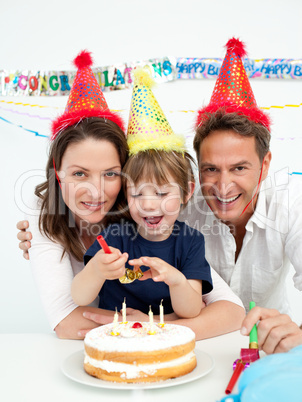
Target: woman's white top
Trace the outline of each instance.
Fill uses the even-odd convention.
[[[71,286],[74,276],[83,269],[84,263],[76,260],[72,255],[65,253],[62,259],[63,248],[60,244],[50,239],[40,232],[39,227],[39,215],[40,211],[39,200],[36,196],[32,203],[32,213],[28,213],[25,218],[29,221],[29,230],[32,234],[31,248],[29,249],[30,261],[34,278],[36,284],[47,316],[52,329],[53,329],[67,316],[78,307],[73,301],[71,294]],[[232,302],[238,305],[243,306],[242,302],[216,272],[212,268],[213,290],[202,298],[207,305],[216,301],[225,300]],[[98,298],[90,306],[98,307]]]

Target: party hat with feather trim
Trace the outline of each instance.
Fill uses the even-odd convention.
[[[102,91],[97,81],[91,68],[93,61],[90,52],[83,50],[74,60],[74,65],[78,68],[70,93],[64,113],[52,122],[52,135],[51,140],[54,140],[57,135],[64,129],[77,123],[86,118],[93,117],[99,117],[110,120],[117,124],[124,131],[124,122],[118,113],[110,111]]]
[[[217,110],[221,110],[225,113],[235,113],[246,116],[250,120],[261,124],[270,130],[270,118],[262,111],[258,107],[248,78],[243,64],[241,58],[246,56],[246,52],[244,43],[237,39],[233,38],[227,42],[226,47],[227,51],[220,70],[210,101],[209,105],[199,110],[196,123],[196,126],[200,126],[206,121],[209,114],[214,114]]]
[[[155,97],[151,89],[154,83],[149,67],[144,68],[136,68],[133,73],[134,75],[134,85],[131,104],[127,135],[129,150],[130,155],[136,154],[141,151],[146,151],[151,149],[160,150],[168,152],[173,151],[185,153],[185,138],[174,133]]]

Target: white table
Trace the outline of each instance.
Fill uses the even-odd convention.
[[[130,401],[175,402],[193,402],[197,401],[208,402],[218,401],[225,395],[224,391],[232,374],[232,365],[235,359],[239,357],[240,349],[248,346],[248,337],[242,337],[238,331],[229,334],[197,342],[196,348],[201,350],[212,356],[215,362],[215,368],[208,374],[192,382],[171,387],[145,390],[115,390],[92,387],[75,382],[65,376],[60,369],[64,360],[73,353],[83,349],[83,341],[62,340],[58,339],[55,334],[0,334],[0,354],[1,358],[0,379],[0,400],[4,402],[63,402],[67,401],[77,402],[96,401],[109,402],[113,401],[122,402]]]

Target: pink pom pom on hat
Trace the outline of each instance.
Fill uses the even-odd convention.
[[[238,39],[232,38],[226,44],[227,53],[224,59],[208,106],[201,108],[198,112],[196,123],[197,127],[201,125],[206,121],[209,114],[212,114],[221,109],[226,113],[235,113],[246,116],[250,120],[263,125],[270,131],[271,122],[269,116],[262,111],[258,107],[244,67],[241,58],[246,56],[245,44]]]
[[[91,67],[93,63],[92,57],[90,52],[83,49],[74,60],[74,65],[78,68],[70,93],[64,113],[52,122],[52,133],[51,140],[54,140],[59,133],[68,127],[78,123],[85,118],[94,117],[99,117],[110,120],[117,124],[125,132],[124,122],[118,113],[110,111],[103,93],[92,71]]]

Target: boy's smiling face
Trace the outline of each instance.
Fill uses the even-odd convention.
[[[154,181],[144,182],[144,179],[138,183],[127,186],[127,197],[130,213],[137,226],[139,234],[146,239],[152,241],[161,241],[167,239],[172,232],[173,226],[179,215],[182,202],[182,197],[181,190],[178,184],[174,182],[174,180],[169,174],[168,179],[168,183],[159,185]]]

